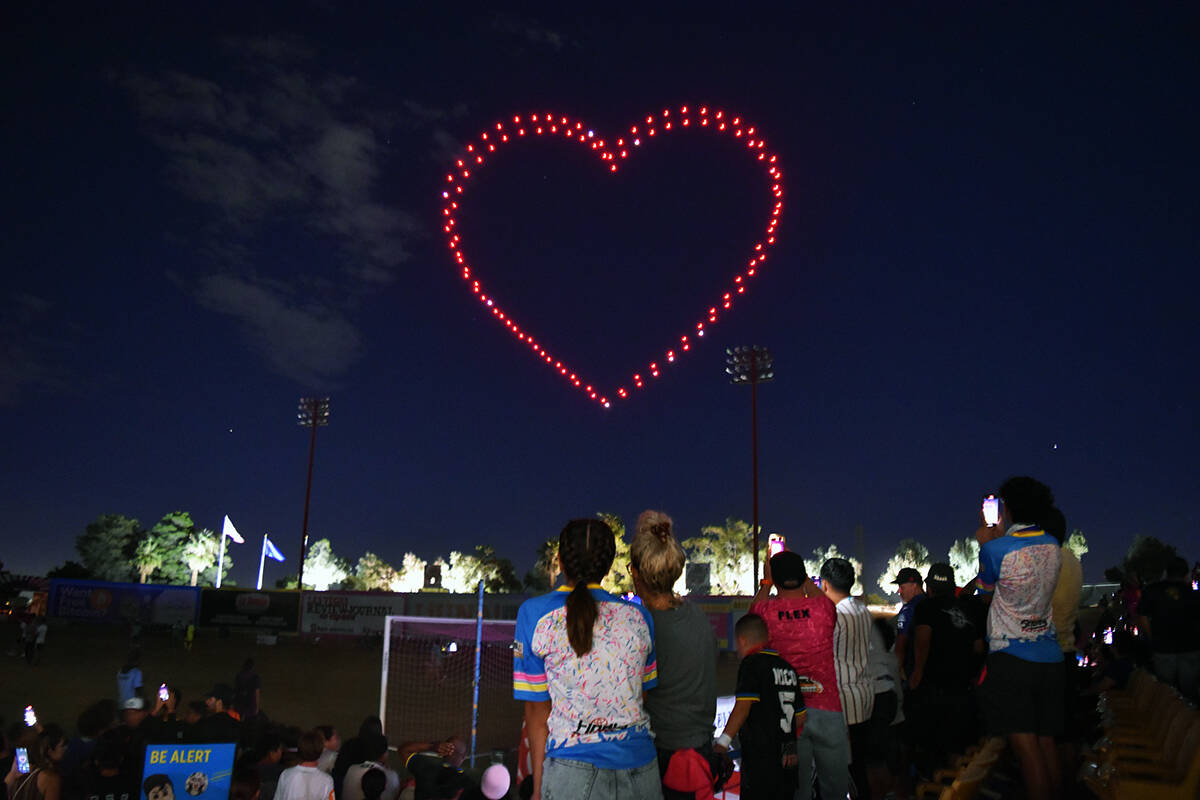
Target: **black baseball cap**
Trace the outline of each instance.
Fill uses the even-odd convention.
[[[227,707],[231,705],[233,696],[233,689],[227,684],[217,683],[204,697],[211,697],[220,700]]]
[[[776,587],[780,587],[784,589],[798,589],[808,577],[803,558],[798,554],[791,551],[782,551],[771,557],[770,562],[772,581]]]
[[[948,563],[938,562],[930,566],[926,579],[927,586],[932,589],[952,589],[955,585],[955,577],[953,568]]]
[[[899,570],[893,583],[897,584],[914,583],[923,584],[922,576],[916,568],[903,568]]]

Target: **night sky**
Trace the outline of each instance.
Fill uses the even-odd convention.
[[[261,533],[268,531],[290,560],[268,568],[268,581],[296,568],[309,437],[294,421],[299,396],[330,394],[333,420],[317,437],[310,530],[352,561],[368,549],[397,564],[406,550],[427,558],[488,542],[526,571],[536,548],[570,517],[664,508],[685,537],[728,517],[750,518],[750,393],[724,377],[725,347],[760,343],[774,352],[777,379],[759,390],[761,521],[801,552],[833,541],[852,553],[855,525],[865,530],[868,591],[900,537],[916,537],[941,558],[953,538],[972,535],[981,496],[1015,473],[1050,483],[1071,526],[1089,537],[1084,577],[1097,581],[1138,532],[1159,536],[1197,559],[1197,307],[1200,50],[1187,8],[1110,10],[1108,4],[981,11],[974,3],[803,8],[780,13],[736,4],[720,17],[635,17],[612,5],[583,16],[404,10],[402,3],[154,4],[103,13],[85,2],[7,5],[0,46],[4,92],[0,351],[0,557],[10,571],[39,574],[75,555],[74,538],[101,512],[135,516],[147,527],[175,508],[216,531],[228,513],[249,543],[232,549],[235,581],[252,583]],[[612,136],[651,113],[690,104],[718,107],[758,125],[784,170],[784,209],[776,247],[748,292],[689,352],[633,396],[604,410],[538,361],[473,298],[443,242],[440,193],[447,169],[469,139],[511,115],[551,110]],[[477,273],[521,323],[598,385],[617,386],[701,320],[761,233],[770,205],[762,173],[724,139],[682,136],[645,148],[613,175],[582,147],[520,145],[473,176],[461,221]]]

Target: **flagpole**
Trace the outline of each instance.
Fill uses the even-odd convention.
[[[267,534],[264,534],[262,548],[260,555],[260,563],[257,582],[256,591],[261,591],[262,587],[264,563],[265,559],[265,550],[267,539]]]
[[[221,580],[223,568],[223,560],[225,549],[226,535],[224,529],[220,535],[221,540],[220,545],[218,566],[215,583],[215,588],[219,589],[221,585]]]

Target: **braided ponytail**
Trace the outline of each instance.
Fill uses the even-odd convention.
[[[615,538],[612,531],[603,521],[596,519],[580,519],[569,521],[560,534],[559,553],[565,576],[574,585],[566,600],[566,624],[569,643],[577,656],[582,657],[591,651],[593,644],[593,629],[599,614],[599,608],[588,587],[588,583],[601,581],[610,570],[615,553]]]

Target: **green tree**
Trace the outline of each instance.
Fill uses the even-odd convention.
[[[880,576],[877,582],[887,596],[897,595],[897,586],[892,582],[900,569],[908,567],[917,569],[924,576],[931,562],[928,549],[913,538],[905,538],[899,542],[895,553],[889,561],[886,569]]]
[[[139,574],[139,582],[145,585],[151,575],[162,566],[166,555],[163,547],[157,539],[147,535],[138,542],[134,552],[133,563]]]
[[[83,566],[95,579],[116,582],[132,581],[136,573],[132,561],[133,554],[143,531],[138,520],[118,514],[102,514],[85,527],[85,532],[76,539],[76,548]]]
[[[533,567],[526,575],[524,581],[524,587],[528,590],[535,592],[546,592],[553,588],[560,572],[558,560],[558,538],[545,540],[537,549],[537,558]]]
[[[212,579],[211,583],[215,583],[215,575],[219,553],[220,542],[216,534],[211,529],[201,529],[190,534],[183,546],[181,554],[183,560],[190,572],[190,586],[196,586],[201,573],[211,572]],[[227,552],[222,563],[223,571],[227,571],[232,564],[232,556]]]
[[[1136,577],[1139,582],[1144,585],[1161,579],[1169,561],[1178,555],[1176,549],[1155,537],[1138,534],[1134,538],[1121,566],[1125,575]]]
[[[805,567],[810,576],[818,576],[822,565],[828,560],[834,558],[844,558],[850,562],[855,572],[855,582],[850,593],[856,596],[864,594],[864,587],[861,581],[863,573],[863,564],[858,560],[840,552],[836,544],[831,544],[827,546],[815,548],[811,559],[805,559]]]
[[[498,556],[491,545],[477,545],[474,553],[451,552],[448,561],[442,561],[442,585],[447,591],[459,593],[470,593],[476,591],[479,582],[483,580],[485,591],[492,593],[507,593],[521,590],[521,584],[509,559]]]
[[[304,587],[322,591],[328,590],[333,584],[337,584],[346,578],[350,571],[348,563],[334,554],[329,538],[322,538],[309,545],[304,562],[304,574],[307,581]]]
[[[427,562],[410,552],[405,553],[396,579],[391,586],[391,590],[397,592],[418,592],[424,585],[424,575]]]
[[[89,571],[86,567],[79,563],[71,560],[67,560],[62,564],[55,567],[48,571],[46,577],[51,578],[82,580],[94,579],[95,575]]]
[[[156,541],[163,554],[162,563],[149,577],[157,582],[178,585],[188,585],[192,578],[192,572],[187,562],[187,549],[195,527],[189,512],[176,510],[165,515],[144,535]]]
[[[700,535],[680,542],[691,563],[710,563],[710,592],[719,595],[740,595],[749,592],[752,578],[752,559],[751,526],[746,521],[728,518],[723,525],[711,525],[703,527]],[[760,536],[760,564],[765,556],[766,538]]]
[[[1089,550],[1086,538],[1082,531],[1078,529],[1073,529],[1067,538],[1065,544],[1080,560]]]
[[[979,571],[979,555],[980,547],[978,542],[973,536],[963,539],[955,540],[948,552],[948,562],[954,570],[956,585],[961,586],[978,576]]]
[[[630,557],[630,542],[626,541],[626,530],[624,522],[619,515],[599,511],[596,516],[607,524],[613,532],[615,540],[615,554],[612,567],[606,576],[601,580],[601,584],[605,590],[615,594],[623,594],[633,591],[632,579],[629,571]]]
[[[399,573],[396,569],[372,552],[367,551],[359,560],[355,568],[353,577],[357,588],[368,591],[393,591],[393,586],[399,578]]]

